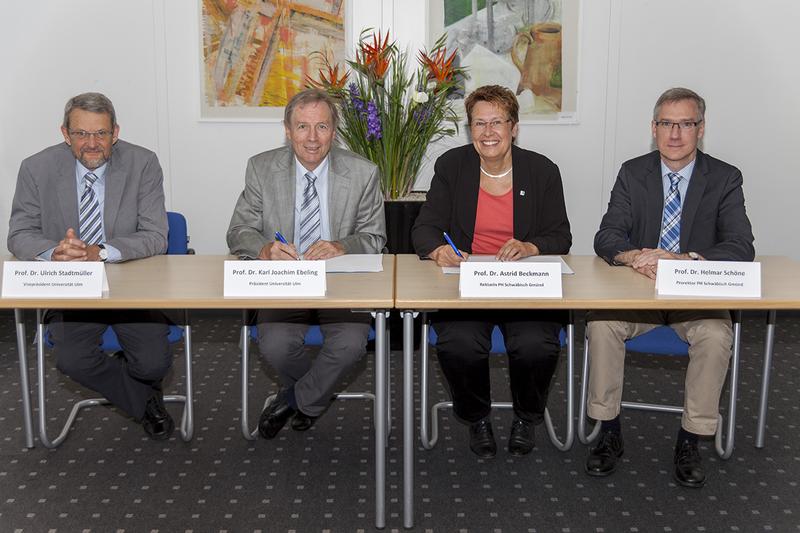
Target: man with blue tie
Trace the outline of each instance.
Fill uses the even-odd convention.
[[[612,191],[608,207],[594,241],[595,252],[611,265],[626,266],[647,277],[655,279],[659,259],[752,261],[755,256],[752,229],[745,209],[741,171],[696,149],[705,132],[705,101],[692,90],[674,87],[663,93],[656,102],[651,127],[658,151],[624,162]],[[706,476],[698,449],[698,439],[716,434],[720,398],[730,359],[733,335],[729,313],[725,311],[598,311],[587,314],[587,333],[590,357],[587,414],[602,423],[598,441],[590,451],[585,467],[589,475],[601,477],[613,473],[624,450],[619,413],[622,391],[626,340],[642,334],[660,325],[667,324],[689,345],[689,364],[686,372],[683,415],[673,456],[673,477],[682,486],[699,488],[705,484]]]
[[[164,201],[162,171],[155,153],[118,139],[119,127],[112,102],[101,93],[84,93],[67,100],[61,130],[64,141],[25,159],[21,164],[9,224],[8,249],[20,260],[120,262],[160,254],[166,252],[168,227]],[[174,429],[174,422],[164,406],[160,382],[171,367],[172,359],[167,341],[168,327],[166,319],[161,313],[147,310],[65,311],[51,310],[46,315],[59,369],[83,385],[101,394],[120,409],[142,423],[146,433],[155,440],[168,439]],[[113,328],[124,351],[110,358],[100,350],[102,334],[109,326]]]
[[[263,260],[322,260],[349,253],[370,254],[380,253],[386,241],[383,201],[376,166],[358,155],[332,145],[338,122],[337,106],[326,93],[317,89],[307,89],[292,97],[285,108],[284,126],[289,145],[255,155],[248,161],[244,189],[237,202],[227,234],[227,240],[231,253],[244,258]],[[260,355],[279,373],[283,389],[263,411],[259,421],[259,432],[266,439],[273,439],[291,417],[293,430],[306,431],[327,408],[339,379],[365,354],[371,316],[343,310],[260,310],[257,317]],[[319,324],[324,338],[322,347],[314,360],[304,347],[304,337],[311,324]]]

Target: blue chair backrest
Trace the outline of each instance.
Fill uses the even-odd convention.
[[[495,325],[492,331],[491,344],[490,353],[506,353],[506,350],[502,333],[499,327]],[[433,326],[429,327],[428,341],[432,346],[436,346],[438,340],[438,336]],[[566,346],[566,332],[564,328],[561,328],[559,335],[559,339],[562,346]]]
[[[311,346],[322,346],[324,338],[322,334],[320,326],[316,325],[311,325],[307,332],[304,339],[304,344]],[[249,331],[251,339],[256,342],[258,341],[257,327],[250,327]],[[371,327],[368,336],[368,341],[371,341],[375,339],[375,332],[373,327]]]
[[[168,243],[167,254],[174,255],[184,255],[188,253],[188,243],[189,241],[186,218],[181,214],[176,212],[167,212],[168,224]]]
[[[625,343],[627,351],[663,355],[667,355],[688,356],[688,344],[682,340],[680,338],[671,327],[664,325],[655,328],[646,333],[629,340]]]

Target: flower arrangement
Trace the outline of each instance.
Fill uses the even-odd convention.
[[[445,45],[445,36],[441,37],[430,52],[420,51],[417,58],[419,67],[413,75],[407,72],[407,54],[399,51],[395,42],[389,42],[389,32],[385,36],[368,29],[361,33],[354,60],[348,62],[350,72],[339,71],[339,65],[331,65],[325,56],[318,80],[308,79],[308,85],[326,90],[338,101],[340,108],[339,135],[348,149],[367,158],[379,167],[384,197],[388,199],[403,198],[410,192],[426,150],[431,143],[457,132],[458,120],[449,96],[459,88],[459,77],[463,76],[464,70],[453,65],[455,52],[448,54]]]

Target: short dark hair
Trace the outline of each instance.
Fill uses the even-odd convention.
[[[115,109],[110,99],[101,93],[89,92],[80,94],[69,99],[65,106],[62,126],[69,131],[69,117],[71,112],[75,109],[79,109],[90,112],[106,114],[110,115],[112,129],[117,126]]]
[[[291,123],[291,119],[295,108],[304,106],[311,103],[323,102],[329,106],[333,122],[332,126],[334,130],[337,128],[339,119],[336,105],[332,97],[326,91],[316,88],[308,88],[294,95],[289,101],[285,107],[284,118],[284,124],[288,127]]]
[[[668,89],[668,90],[661,94],[656,103],[653,110],[653,121],[658,120],[658,115],[663,104],[676,102],[684,100],[693,100],[696,104],[699,115],[698,120],[704,120],[704,115],[706,107],[705,100],[695,92],[690,89],[679,87]]]
[[[485,85],[476,89],[466,97],[464,104],[466,109],[468,125],[472,123],[472,111],[475,105],[482,100],[493,104],[504,110],[514,125],[519,122],[519,105],[516,97],[512,91],[505,87],[497,85]]]

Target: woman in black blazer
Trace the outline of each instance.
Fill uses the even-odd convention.
[[[464,100],[473,143],[450,150],[437,159],[429,192],[412,231],[413,244],[420,257],[433,259],[439,266],[456,266],[472,253],[491,254],[501,261],[512,261],[535,255],[569,253],[571,237],[558,167],[545,156],[512,145],[518,130],[518,104],[513,92],[501,86],[482,86]],[[515,414],[508,445],[511,455],[526,455],[534,447],[533,426],[543,422],[548,392],[560,352],[559,333],[567,314],[557,311],[507,310],[498,312],[474,311],[442,311],[432,314],[432,321],[438,335],[437,349],[439,361],[450,388],[456,415],[470,425],[470,449],[480,457],[494,457],[497,448],[490,421],[491,401],[488,357],[491,344],[491,331],[496,324],[502,329],[509,360],[510,386]],[[463,257],[459,257],[444,239],[444,232],[448,233]]]

